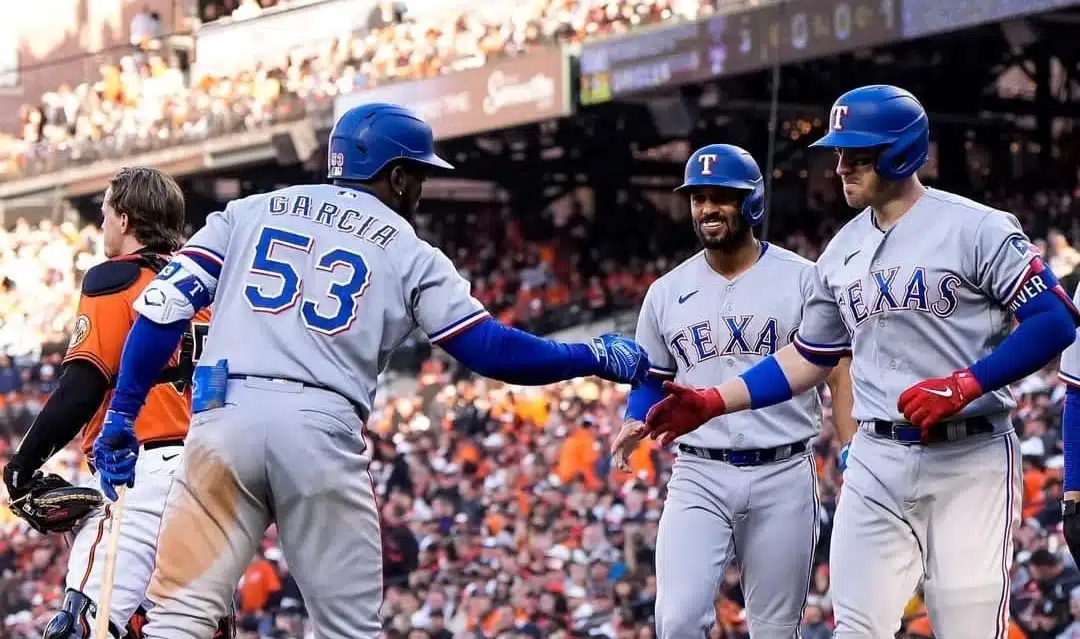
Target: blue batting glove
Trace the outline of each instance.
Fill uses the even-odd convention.
[[[134,430],[134,417],[120,412],[110,410],[105,413],[102,430],[95,442],[93,448],[94,464],[99,475],[103,492],[112,502],[118,498],[114,486],[123,485],[133,488],[136,461],[138,456],[138,443]]]
[[[588,344],[602,369],[600,377],[620,383],[640,384],[647,377],[650,363],[646,351],[634,341],[614,333],[607,333],[595,338]]]
[[[850,446],[850,443],[843,445],[839,452],[839,467],[842,474],[847,468],[847,463]]]

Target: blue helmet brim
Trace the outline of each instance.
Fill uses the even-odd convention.
[[[451,164],[433,152],[415,160],[428,165],[441,169],[452,170],[456,167]]]
[[[689,181],[672,190],[677,193],[690,189],[711,187],[720,188],[728,188],[747,191],[753,191],[757,185],[753,182],[742,180],[732,180],[705,178],[698,179]]]
[[[809,146],[816,147],[845,148],[859,149],[886,145],[894,142],[898,139],[894,136],[856,131],[845,131],[841,130],[830,132],[820,139],[814,142]]]

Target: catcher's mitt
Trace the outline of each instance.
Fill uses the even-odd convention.
[[[26,521],[36,530],[42,533],[63,533],[71,531],[79,521],[103,504],[103,498],[100,492],[91,488],[74,486],[56,474],[42,474],[39,470],[31,479],[24,494],[12,501],[10,507],[15,514]]]

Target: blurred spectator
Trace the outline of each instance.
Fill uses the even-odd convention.
[[[1051,230],[1047,238],[1047,243],[1049,251],[1049,264],[1055,276],[1060,279],[1070,275],[1080,263],[1080,252],[1069,244],[1067,237],[1058,230]]]
[[[161,16],[156,12],[152,11],[148,5],[144,5],[143,7],[132,19],[129,26],[131,44],[141,48],[146,48],[154,40],[162,36],[162,31]]]

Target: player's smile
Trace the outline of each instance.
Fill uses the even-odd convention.
[[[720,213],[710,214],[699,223],[699,228],[704,234],[711,235],[721,235],[727,232],[729,228],[729,223]]]

